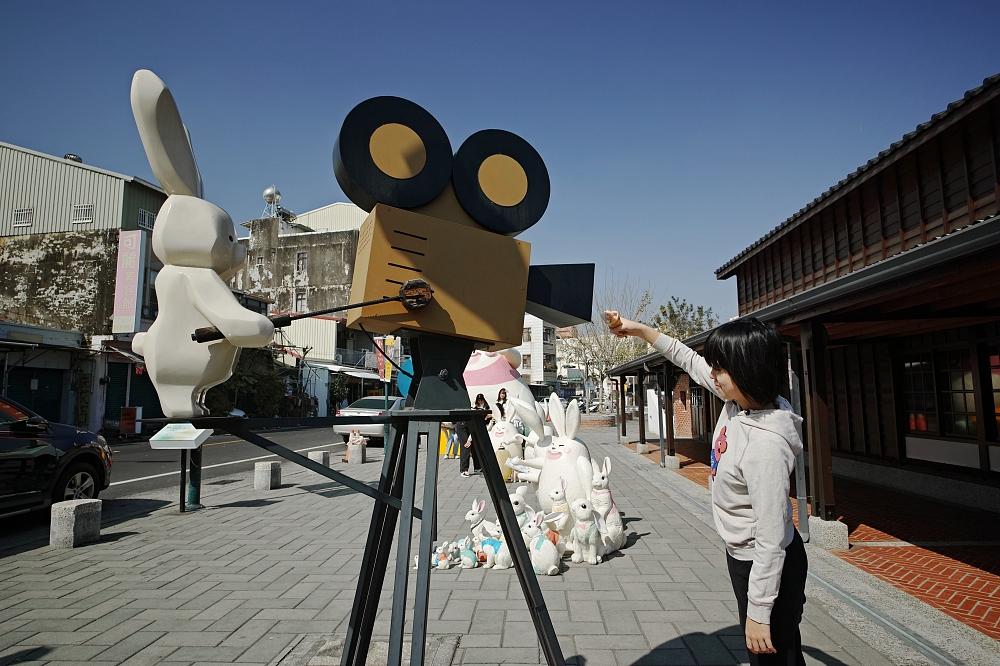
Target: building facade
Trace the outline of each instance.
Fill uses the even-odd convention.
[[[521,355],[522,361],[519,371],[523,379],[541,396],[547,396],[551,389],[555,389],[558,376],[558,368],[556,354],[556,327],[531,314],[525,313],[522,343],[517,349]]]

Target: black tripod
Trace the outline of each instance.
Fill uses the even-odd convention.
[[[407,409],[392,411],[381,417],[335,417],[276,419],[196,418],[189,421],[196,427],[225,431],[376,500],[344,647],[341,666],[365,666],[393,539],[397,539],[389,649],[387,666],[401,666],[413,519],[421,520],[410,664],[422,665],[424,661],[433,541],[436,537],[436,505],[440,428],[443,421],[467,422],[478,461],[482,461],[483,475],[544,653],[549,666],[565,666],[565,661],[508,496],[508,491],[490,445],[484,411],[471,409],[462,374],[472,350],[472,342],[443,336],[418,334],[410,340],[415,371],[407,398]],[[380,479],[376,488],[323,465],[260,436],[248,429],[272,426],[311,426],[354,425],[365,423],[388,423],[390,427]],[[414,507],[419,443],[423,437],[427,443],[422,509]]]

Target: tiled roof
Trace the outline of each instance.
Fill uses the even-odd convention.
[[[718,279],[725,279],[733,269],[755,250],[781,231],[803,218],[827,200],[890,158],[895,156],[917,140],[943,123],[961,109],[976,100],[1000,89],[1000,73],[985,79],[982,85],[966,92],[962,98],[948,105],[945,110],[933,115],[929,120],[917,126],[912,132],[908,133],[895,143],[839,182],[765,235],[717,270],[716,275]]]

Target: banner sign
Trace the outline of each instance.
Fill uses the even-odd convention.
[[[120,232],[119,241],[113,316],[112,333],[139,332],[142,307],[142,295],[145,273],[146,232],[141,230]]]
[[[375,347],[375,352],[377,364],[377,371],[380,379],[384,377],[386,363],[385,358],[382,352],[383,351],[386,337],[378,336],[374,337]]]
[[[392,381],[393,371],[393,365],[387,361],[383,354],[383,350],[390,360],[397,363],[400,355],[398,341],[394,336],[389,335],[384,337],[375,337],[376,347],[375,353],[376,355],[379,377],[381,381],[387,383]]]

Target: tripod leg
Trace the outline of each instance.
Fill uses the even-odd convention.
[[[433,541],[436,537],[435,511],[439,453],[437,443],[440,436],[440,423],[423,424],[428,427],[428,445],[426,453],[426,466],[422,505],[425,509],[422,520],[418,553],[420,565],[417,575],[412,633],[411,664],[423,664],[427,625],[428,599],[431,569],[437,564],[433,561]]]
[[[362,564],[348,628],[342,658],[342,666],[365,666],[374,622],[394,532],[398,511],[387,505],[376,501],[373,511]],[[405,446],[402,440],[403,431],[393,426],[391,439],[387,441],[378,489],[398,498],[401,487],[402,476],[399,472],[401,453]]]
[[[490,441],[484,417],[478,416],[468,424],[470,431],[475,433],[472,444],[479,458],[485,480],[509,549],[511,553],[515,569],[533,621],[539,641],[549,666],[565,666],[565,661],[526,548],[509,499],[509,495],[496,459],[487,443]]]
[[[405,621],[408,573],[409,573],[410,545],[412,535],[413,507],[415,492],[417,457],[419,445],[418,422],[412,420],[407,427],[405,454],[405,462],[403,468],[403,490],[401,498],[402,509],[398,531],[396,564],[394,578],[393,598],[387,666],[401,666],[403,636]],[[429,562],[420,562],[420,566],[426,566]]]

